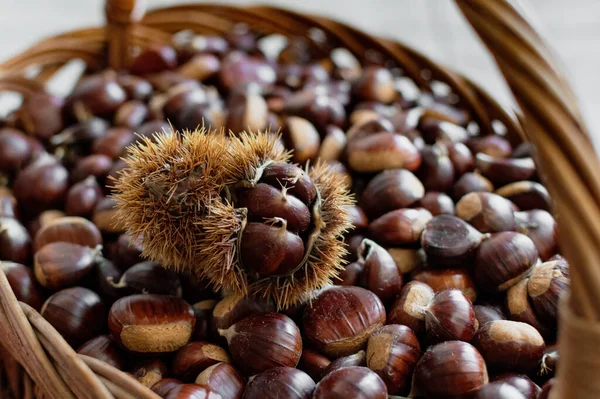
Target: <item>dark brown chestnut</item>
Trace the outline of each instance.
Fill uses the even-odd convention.
[[[79,217],[64,217],[55,219],[41,227],[37,233],[34,240],[34,250],[37,251],[47,244],[54,242],[67,242],[95,248],[103,243],[102,235],[96,226],[87,219]]]
[[[282,162],[274,162],[266,167],[263,171],[260,181],[277,188],[286,187],[287,193],[292,195],[299,199],[307,205],[311,205],[317,195],[316,188],[305,171],[298,166]]]
[[[501,308],[497,306],[489,305],[475,305],[473,306],[478,324],[481,325],[485,324],[485,323],[497,320],[505,320],[506,318]]]
[[[53,221],[66,216],[63,211],[57,210],[46,210],[41,213],[34,218],[29,224],[28,229],[32,237],[35,237],[40,229],[48,224]]]
[[[429,265],[438,267],[453,266],[462,266],[464,262],[472,258],[476,249],[485,237],[474,228],[460,218],[450,215],[439,215],[432,218],[426,226],[421,235],[421,244],[426,254]]]
[[[529,277],[527,288],[528,294],[536,314],[542,320],[547,324],[551,326],[556,326],[557,321],[559,301],[563,293],[567,292],[570,284],[569,278],[564,275],[557,261],[549,261],[535,266]]]
[[[124,128],[112,128],[107,131],[105,135],[95,140],[93,145],[92,150],[95,155],[102,155],[116,161],[121,156],[125,155],[125,149],[132,143],[136,141],[136,137],[130,129]]]
[[[185,301],[176,297],[150,294],[126,296],[118,300],[113,304],[109,312],[108,324],[112,337],[121,345],[132,352],[147,353],[160,353],[173,352],[187,344],[191,337],[195,323],[193,308]]]
[[[94,225],[104,233],[122,234],[125,230],[125,226],[117,220],[114,217],[116,202],[112,197],[105,197],[98,202],[93,212],[92,219]]]
[[[446,146],[436,144],[432,146],[427,146],[421,150],[422,163],[416,174],[419,178],[427,191],[436,191],[445,192],[451,189],[455,180],[455,172],[453,164],[449,158]]]
[[[252,314],[225,330],[220,329],[218,333],[226,338],[234,364],[246,375],[253,375],[269,369],[281,366],[294,367],[298,364],[302,349],[302,342],[300,331],[292,319],[282,314],[276,313]]]
[[[360,173],[378,172],[388,169],[404,168],[410,171],[415,171],[421,164],[421,155],[417,149],[407,137],[392,133],[384,132],[369,135],[365,137],[355,139],[349,142],[347,147],[348,163],[351,169]]]
[[[397,246],[406,245],[410,245],[418,243],[421,238],[421,234],[432,217],[430,212],[422,208],[415,209],[411,208],[399,209],[387,213],[376,219],[369,224],[368,235],[375,241],[383,245]]]
[[[300,399],[311,399],[316,385],[312,378],[304,372],[300,370],[288,367],[277,367],[263,372],[251,378],[246,387],[242,399],[275,399],[279,398]]]
[[[475,166],[475,159],[472,153],[466,145],[457,141],[456,143],[449,144],[447,145],[448,151],[448,156],[454,167],[455,173],[457,177],[462,175],[473,170]]]
[[[421,198],[417,203],[418,206],[423,208],[430,212],[434,216],[443,214],[455,215],[455,205],[453,201],[447,194],[433,191],[430,191]]]
[[[496,194],[481,192],[474,192],[465,195],[456,203],[456,215],[462,219],[468,222],[482,233],[489,233],[505,231],[514,231],[518,228],[513,215],[514,209],[514,205],[508,200]]]
[[[175,51],[172,47],[159,45],[153,45],[145,49],[132,60],[132,64],[130,66],[130,73],[137,75],[141,75],[155,73],[174,68],[177,64],[177,56]]]
[[[358,252],[359,258],[358,262],[363,264],[363,269],[358,280],[361,286],[368,289],[377,295],[383,303],[387,303],[394,299],[400,292],[403,284],[403,277],[398,268],[394,260],[386,250],[369,239],[364,239],[362,242]]]
[[[81,80],[73,92],[67,100],[67,107],[80,117],[85,117],[91,115],[101,116],[108,115],[115,111],[127,98],[126,94],[122,87],[116,81],[116,73],[112,72],[89,75]]]
[[[168,371],[166,363],[159,359],[143,359],[135,364],[130,371],[134,378],[135,378],[143,385],[150,388],[165,377]]]
[[[67,242],[53,242],[44,246],[34,254],[34,270],[36,279],[42,286],[56,291],[60,289],[72,286],[79,285],[85,277],[89,275],[97,262],[101,259],[101,247],[93,248]]]
[[[142,262],[142,258],[141,255],[143,250],[142,243],[143,235],[136,238],[131,237],[128,233],[122,233],[110,247],[106,256],[110,258],[121,270],[125,270],[138,263]]]
[[[468,343],[460,341],[448,341],[428,348],[419,361],[415,369],[413,382],[415,390],[414,394],[430,398],[459,398],[472,396],[484,386],[489,380],[485,361],[477,349]]]
[[[529,278],[524,278],[509,289],[507,293],[506,302],[507,313],[510,320],[526,323],[532,326],[542,333],[543,336],[547,336],[550,331],[541,321],[535,313],[528,292],[528,286]]]
[[[65,211],[68,216],[76,216],[87,217],[91,216],[94,209],[99,200],[103,197],[102,190],[94,176],[90,176],[84,180],[73,185],[66,194]]]
[[[306,345],[327,355],[335,358],[352,354],[364,348],[370,334],[385,323],[386,318],[385,309],[381,301],[374,293],[359,287],[333,287],[324,291],[305,308],[303,320],[303,331]]]
[[[282,127],[281,136],[287,149],[293,150],[293,162],[303,165],[308,161],[314,159],[318,153],[321,141],[319,134],[313,124],[306,119],[294,116],[290,116],[285,121]]]
[[[215,77],[218,73],[221,66],[220,59],[211,54],[198,54],[180,66],[177,70],[179,74],[186,78],[193,79],[202,82]]]
[[[552,215],[546,211],[542,210],[529,210],[531,211],[515,212],[514,216],[517,226],[517,230],[523,234],[527,235],[534,243],[542,260],[545,261],[558,252],[558,227],[556,222]]]
[[[520,210],[524,211],[538,209],[549,211],[551,211],[552,201],[546,188],[540,183],[529,181],[518,181],[520,182],[511,183],[496,190],[496,194],[500,195],[508,199],[518,206]]]
[[[512,373],[506,373],[498,376],[494,379],[493,383],[500,383],[509,385],[515,388],[527,399],[536,399],[541,390],[539,386],[534,383],[530,378],[525,375]]]
[[[73,183],[79,182],[91,176],[95,177],[100,184],[108,183],[111,186],[113,182],[109,179],[107,181],[107,177],[111,171],[114,165],[112,159],[105,155],[101,154],[93,154],[82,158],[76,162],[70,173],[70,178]]]
[[[10,128],[0,128],[0,171],[11,174],[17,172],[26,166],[31,159],[33,151],[30,143],[26,135],[22,132],[16,129]]]
[[[540,334],[535,328],[528,324],[509,320],[496,320],[485,324],[481,326],[473,338],[473,344],[480,352],[486,361],[488,367],[498,370],[517,372],[527,372],[533,369],[541,360],[544,353],[545,345],[544,340]]]
[[[474,278],[478,288],[489,292],[500,291],[504,291],[511,287],[526,276],[538,260],[538,253],[533,241],[526,236],[522,234],[514,232],[502,232],[492,234],[491,237],[483,241],[479,247],[475,259]]]
[[[90,340],[83,344],[77,351],[77,353],[95,358],[104,362],[118,369],[123,370],[125,366],[125,357],[121,349],[110,335],[101,335]]]
[[[200,385],[194,384],[182,384],[168,391],[168,392],[164,399],[222,399],[222,396],[217,393],[208,387]]]
[[[182,382],[176,379],[172,378],[163,378],[151,387],[152,391],[161,397],[166,397],[169,392],[175,388],[176,388],[183,384]]]
[[[206,341],[212,338],[211,322],[213,310],[218,301],[214,299],[206,299],[193,304],[193,308],[196,319],[196,323],[193,335],[191,340],[198,341]]]
[[[421,355],[421,351],[418,339],[414,332],[408,326],[391,324],[382,327],[375,331],[370,337],[368,341],[367,354],[367,366],[379,375],[385,383],[389,394],[407,394],[409,390],[412,379],[412,375],[417,362]]]
[[[41,140],[46,140],[61,131],[64,125],[63,111],[64,101],[63,99],[43,91],[37,91],[27,96],[18,112],[20,121],[27,133]]]
[[[227,329],[239,321],[253,314],[274,312],[277,308],[270,302],[246,296],[238,295],[228,295],[217,303],[213,309],[211,323],[215,334],[217,334],[219,329]]]
[[[199,341],[195,342],[191,342],[184,346],[175,353],[172,364],[171,371],[175,377],[184,382],[193,382],[200,373],[209,367],[221,362],[229,363],[230,361],[228,354],[224,349],[216,345],[206,342]]]
[[[377,374],[365,367],[347,367],[335,371],[327,375],[320,381],[315,390],[312,399],[346,399],[351,397],[357,399],[387,399],[387,389],[385,383]]]
[[[7,261],[0,261],[0,268],[5,274],[9,284],[18,301],[24,302],[36,310],[39,311],[44,301],[44,295],[41,289],[36,283],[32,269],[21,264]]]
[[[384,103],[390,103],[399,96],[398,92],[396,90],[393,76],[389,70],[379,66],[368,66],[363,70],[362,74],[357,80],[353,82],[352,88],[352,92],[359,100],[368,101],[374,101]]]
[[[332,362],[328,358],[321,354],[317,352],[307,348],[303,348],[302,354],[299,363],[297,367],[301,370],[305,372],[315,381],[319,381],[324,376],[326,371],[328,367]]]
[[[427,284],[417,281],[411,281],[403,287],[400,295],[392,305],[388,317],[388,323],[408,326],[413,331],[418,334],[425,330],[425,322],[426,312],[430,305],[435,294],[433,290]]]
[[[207,368],[198,375],[195,381],[195,384],[206,386],[215,392],[221,395],[222,399],[241,399],[245,386],[245,380],[235,368],[229,363],[220,362]]]
[[[117,110],[114,119],[114,123],[116,126],[134,129],[141,125],[149,116],[149,111],[147,106],[142,101],[136,100],[131,100],[122,104]],[[94,142],[94,147],[96,146],[96,142]]]
[[[512,145],[510,143],[507,139],[497,135],[489,135],[487,136],[479,136],[471,137],[467,142],[467,144],[473,153],[477,154],[482,153],[495,158],[509,158],[513,151]]]
[[[422,184],[416,176],[408,170],[402,169],[386,170],[376,175],[369,183],[362,193],[360,199],[361,206],[371,218],[375,218],[396,209],[407,208],[424,197],[425,190]]]
[[[80,287],[74,287],[59,291],[48,298],[41,308],[41,314],[65,339],[71,346],[78,347],[92,338],[102,334],[106,331],[106,309],[102,301],[98,295],[89,289]]]
[[[452,196],[455,201],[459,201],[464,195],[475,192],[492,192],[494,188],[493,184],[486,178],[477,173],[469,172],[461,176],[456,182],[453,187]]]
[[[477,292],[474,283],[466,269],[458,269],[422,269],[413,274],[412,279],[418,281],[423,282],[432,288],[435,293],[450,289],[457,289],[461,291],[474,303],[477,297]]]
[[[477,330],[478,324],[471,301],[460,290],[452,289],[442,291],[436,294],[425,312],[425,326],[427,338],[429,343],[434,344],[445,341],[459,340],[469,342]]]
[[[122,295],[145,294],[149,294],[170,295],[180,297],[182,296],[182,289],[180,280],[178,274],[172,270],[167,269],[157,263],[150,261],[144,261],[136,264],[126,270],[118,281],[111,280],[113,287],[119,291]]]
[[[16,219],[5,217],[0,217],[0,260],[6,260],[24,264],[28,263],[31,257],[31,238],[26,228]]]
[[[536,175],[536,167],[532,158],[495,158],[485,154],[481,153],[476,155],[476,163],[477,167],[482,174],[497,186],[501,186],[518,181],[528,180],[532,178]]]

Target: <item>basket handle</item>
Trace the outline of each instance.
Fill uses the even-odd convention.
[[[522,123],[528,140],[535,145],[537,165],[554,201],[554,211],[558,221],[561,251],[570,262],[571,291],[569,298],[563,298],[560,309],[559,340],[561,360],[558,372],[557,388],[553,390],[553,398],[568,398],[600,397],[600,380],[596,377],[600,369],[600,269],[598,264],[600,257],[600,165],[571,89],[553,53],[531,26],[507,1],[471,0],[456,0],[459,8],[493,55],[523,113]]]
[[[130,55],[129,50],[129,41],[131,36],[130,32],[136,23],[140,21],[144,14],[146,9],[146,0],[106,0],[105,5],[106,25],[106,34],[108,45],[108,58],[109,66],[117,70],[123,69],[128,63]]]

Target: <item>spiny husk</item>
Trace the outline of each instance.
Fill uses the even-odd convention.
[[[208,204],[220,202],[219,193],[222,186],[224,174],[220,164],[227,154],[227,140],[223,133],[207,132],[204,128],[193,132],[164,132],[155,134],[152,139],[144,138],[129,148],[128,155],[125,159],[128,165],[121,173],[114,185],[114,197],[117,202],[116,220],[124,223],[128,231],[135,238],[142,236],[143,256],[178,270],[187,270],[196,261],[199,250],[198,236],[202,236],[202,227],[198,223],[211,206]]]

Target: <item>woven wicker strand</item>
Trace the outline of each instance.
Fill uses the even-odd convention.
[[[104,9],[107,21],[106,28],[87,28],[45,39],[24,52],[0,64],[0,91],[16,91],[26,97],[43,89],[46,82],[69,61],[76,58],[83,60],[92,71],[108,66],[118,70],[128,67],[133,49],[171,43],[171,34],[188,28],[199,34],[224,34],[237,23],[243,23],[266,35],[276,33],[286,36],[308,36],[312,28],[319,28],[328,39],[313,50],[326,56],[335,47],[346,47],[362,60],[374,51],[397,64],[425,91],[431,80],[423,78],[422,71],[427,71],[431,78],[448,84],[470,111],[485,135],[493,132],[491,121],[498,120],[506,126],[508,138],[515,144],[526,138],[536,145],[539,170],[554,200],[560,235],[561,249],[571,264],[571,295],[561,303],[559,344],[561,353],[561,365],[558,371],[558,387],[553,392],[553,398],[583,398],[600,397],[600,324],[600,269],[597,264],[600,254],[600,165],[591,145],[573,93],[551,52],[530,25],[504,0],[454,0],[494,56],[521,108],[522,114],[516,116],[498,105],[492,97],[468,79],[438,64],[400,43],[368,35],[352,27],[329,19],[266,6],[233,7],[216,4],[184,5],[154,10],[144,15],[145,0],[107,0]],[[76,354],[53,328],[35,310],[17,301],[0,268],[0,332],[5,345],[1,347],[0,395],[5,393],[3,383],[7,382],[15,398],[61,399],[66,398],[137,398],[158,399],[157,395],[124,373],[96,359]],[[34,79],[25,79],[24,70],[33,64],[41,70]]]

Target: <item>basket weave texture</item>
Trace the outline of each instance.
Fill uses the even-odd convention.
[[[16,91],[26,97],[44,88],[45,82],[70,60],[78,58],[84,61],[90,71],[106,67],[120,69],[127,66],[134,48],[144,48],[156,43],[169,45],[173,33],[189,28],[199,34],[225,34],[238,22],[264,34],[281,34],[288,37],[305,36],[316,27],[327,37],[314,51],[326,57],[333,48],[345,47],[361,60],[374,51],[399,66],[423,89],[427,90],[432,80],[444,82],[460,97],[462,104],[469,109],[484,134],[493,132],[492,121],[497,120],[506,125],[508,137],[514,144],[526,139],[535,144],[538,169],[554,200],[554,212],[558,219],[561,249],[571,264],[571,294],[562,303],[559,342],[561,353],[561,365],[558,371],[558,388],[553,391],[553,398],[585,398],[600,397],[600,355],[600,264],[600,165],[589,139],[572,91],[548,48],[527,22],[504,0],[455,0],[458,6],[495,58],[520,106],[521,113],[515,118],[470,80],[436,63],[400,43],[371,36],[349,26],[326,18],[265,6],[234,7],[221,5],[183,5],[145,12],[143,0],[106,0],[106,27],[82,29],[46,39],[17,56],[0,64],[0,90]],[[17,301],[0,269],[0,332],[4,346],[0,346],[0,395],[7,398],[9,386],[13,396],[27,398],[160,398],[155,394],[122,372],[98,360],[75,353],[50,324],[29,306]],[[34,65],[41,69],[34,79],[24,77],[26,68]]]

